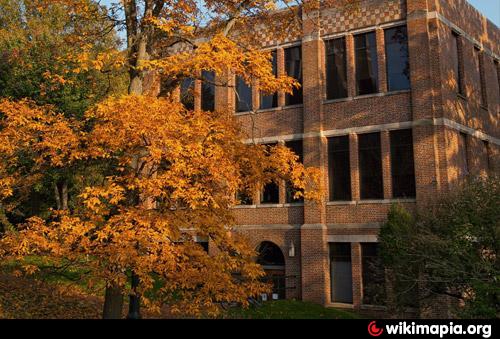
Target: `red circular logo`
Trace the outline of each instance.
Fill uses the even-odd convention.
[[[368,333],[372,336],[377,337],[383,334],[383,329],[381,328],[377,328],[376,323],[376,321],[373,321],[369,323],[368,328]]]

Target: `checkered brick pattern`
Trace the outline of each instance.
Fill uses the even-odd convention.
[[[347,9],[345,8],[340,8],[326,9],[321,12],[321,34],[324,35],[332,34],[360,28],[372,26],[393,21],[401,20],[406,17],[406,2],[403,0],[388,0],[384,1],[376,0],[372,0],[354,8]]]
[[[188,52],[192,51],[192,45],[183,42],[177,44],[173,47],[168,49],[167,52],[168,55],[171,55],[181,53]]]
[[[271,32],[273,31],[264,27],[260,27],[262,28],[257,29],[255,33],[255,40],[264,48],[281,45],[283,44],[295,42],[301,39],[301,33],[299,29],[295,29],[291,28],[292,32],[288,32],[287,36],[277,36]]]

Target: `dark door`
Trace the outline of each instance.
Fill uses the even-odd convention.
[[[331,266],[330,264],[332,302],[345,303],[353,303],[352,282],[352,273],[351,250],[351,243],[330,243],[330,258]]]
[[[257,261],[264,269],[266,273],[266,276],[263,280],[268,283],[272,284],[272,293],[277,294],[279,299],[286,299],[286,287],[285,264],[284,256],[280,248],[274,243],[265,241],[261,243],[258,248],[259,257],[258,257]],[[272,299],[272,295],[270,295],[268,299]]]

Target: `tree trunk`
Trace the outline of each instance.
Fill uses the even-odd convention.
[[[68,210],[68,185],[66,180],[64,180],[61,187],[61,206],[62,210]]]
[[[129,94],[141,95],[143,92],[143,72],[135,68],[140,64],[140,60],[144,60],[146,51],[145,46],[144,34],[140,34],[138,24],[139,24],[136,0],[130,0],[123,3],[125,16],[127,37],[128,59],[130,67],[129,72],[129,79],[130,81],[128,90]],[[105,300],[103,314],[103,319],[122,319],[122,314],[124,296],[121,290],[117,286],[106,287]],[[146,2],[147,9],[151,3]]]
[[[122,319],[123,299],[123,295],[120,288],[116,286],[111,286],[106,288],[105,294],[105,298],[103,312],[103,319]]]
[[[143,80],[141,75],[139,74],[134,74],[133,78],[132,76],[131,79],[131,80],[129,88],[129,92],[130,94],[134,94],[141,95],[143,92]]]
[[[141,298],[137,290],[140,283],[139,277],[133,272],[131,274],[131,280],[132,294],[130,294],[129,298],[129,312],[127,316],[127,319],[141,319],[142,317],[140,313],[140,302]]]
[[[144,71],[136,69],[141,65],[141,61],[148,59],[147,49],[150,42],[148,39],[148,32],[141,31],[139,28],[138,8],[136,0],[124,1],[125,26],[126,24],[128,55],[128,59],[130,67],[129,72],[129,79],[130,81],[128,90],[129,94],[142,95],[143,91]],[[108,287],[106,291],[103,315],[103,319],[118,319],[122,317],[123,299],[124,297],[119,288],[113,287]],[[144,2],[144,13],[143,18],[152,17],[153,2],[149,0]],[[139,296],[135,296],[131,301],[133,306],[137,306],[137,314],[139,314],[138,309],[140,302]],[[137,286],[139,283],[138,278],[133,281]]]
[[[53,186],[54,188],[54,198],[55,196],[57,210],[61,210],[62,206],[61,201],[61,199],[57,182],[55,182]]]
[[[68,210],[68,184],[66,178],[62,183],[58,183],[58,182],[54,183],[54,195],[55,197],[57,210]]]
[[[384,269],[385,276],[386,298],[386,303],[387,311],[389,318],[396,318],[398,317],[397,313],[398,309],[397,304],[395,286],[395,277],[394,273],[392,269]]]

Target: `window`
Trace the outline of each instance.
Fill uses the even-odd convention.
[[[243,191],[239,191],[237,194],[236,198],[242,206],[243,205],[251,205],[253,204],[253,200],[251,196],[246,192]]]
[[[355,36],[355,47],[356,69],[356,75],[357,95],[363,95],[370,94],[378,92],[378,63],[377,54],[376,37],[375,32],[366,33]]]
[[[383,199],[383,182],[382,167],[381,150],[380,133],[367,134],[359,135],[358,145],[359,143],[359,161],[360,177],[361,199]]]
[[[452,36],[453,40],[451,46],[451,50],[453,57],[452,56],[453,66],[453,74],[455,81],[457,85],[457,92],[460,94],[464,94],[463,88],[462,69],[462,50],[460,36],[457,32],[452,32]]]
[[[263,189],[261,193],[261,204],[279,204],[279,186],[276,182],[271,182],[264,185]],[[269,148],[275,146],[275,144],[267,144],[266,147]]]
[[[195,101],[194,100],[194,92],[195,80],[191,78],[186,78],[181,82],[180,91],[180,100],[181,102],[187,110],[194,110]]]
[[[298,160],[301,164],[303,161],[303,141],[301,140],[296,140],[292,141],[285,142],[285,146],[289,148],[292,151],[300,158]],[[286,184],[286,203],[295,203],[304,201],[302,196],[300,199],[294,199],[295,194],[297,191],[288,181]]]
[[[328,141],[329,171],[329,183],[330,201],[348,201],[352,200],[351,192],[350,159],[349,140],[349,136],[332,137]]]
[[[278,107],[278,93],[275,93],[271,95],[267,95],[261,94],[260,103],[260,108],[263,109],[270,109]],[[278,75],[277,64],[277,51],[275,50],[271,52],[272,56],[272,61],[273,73],[276,77]]]
[[[261,200],[261,204],[279,204],[279,186],[275,182],[271,182],[271,183],[266,184],[263,189]]]
[[[410,74],[409,55],[407,29],[405,25],[404,26],[396,27],[385,30],[385,42],[386,56],[387,72],[388,90],[391,91],[406,90],[410,89]]]
[[[352,282],[352,271],[351,248],[351,243],[330,243],[330,263],[331,285],[331,296],[332,302],[347,303],[353,303]]]
[[[345,38],[340,38],[338,39],[330,40],[325,42],[326,58],[326,65],[327,95],[327,99],[338,99],[348,97],[347,82],[347,66],[346,47]]]
[[[468,152],[467,135],[464,133],[460,133],[459,140],[459,151],[460,157],[459,162],[460,162],[459,166],[460,174],[461,177],[466,176],[469,174],[468,158]]]
[[[382,262],[379,253],[379,245],[376,243],[361,243],[362,265],[362,275],[363,297],[363,304],[368,305],[372,305],[383,306],[385,303],[385,274]]]
[[[392,185],[393,198],[412,198],[416,197],[414,157],[413,144],[412,129],[404,130],[390,131],[391,157]]]
[[[215,110],[215,72],[203,71],[202,76],[203,82],[202,82],[201,105],[201,109],[205,111],[211,111]]]
[[[237,112],[247,112],[253,110],[252,99],[253,101],[252,94],[252,87],[247,84],[243,78],[237,76],[236,79],[236,101],[235,99]]]
[[[484,69],[482,54],[481,50],[478,47],[474,47],[474,51],[476,62],[478,74],[479,83],[478,85],[479,87],[481,104],[482,106],[486,106],[487,104],[487,100],[485,88]]]
[[[292,77],[298,81],[302,85],[302,58],[301,46],[285,49],[285,62],[286,72],[288,76]],[[294,88],[292,95],[288,94],[286,96],[286,105],[293,105],[302,104],[303,100],[303,94],[302,87],[298,88]]]

